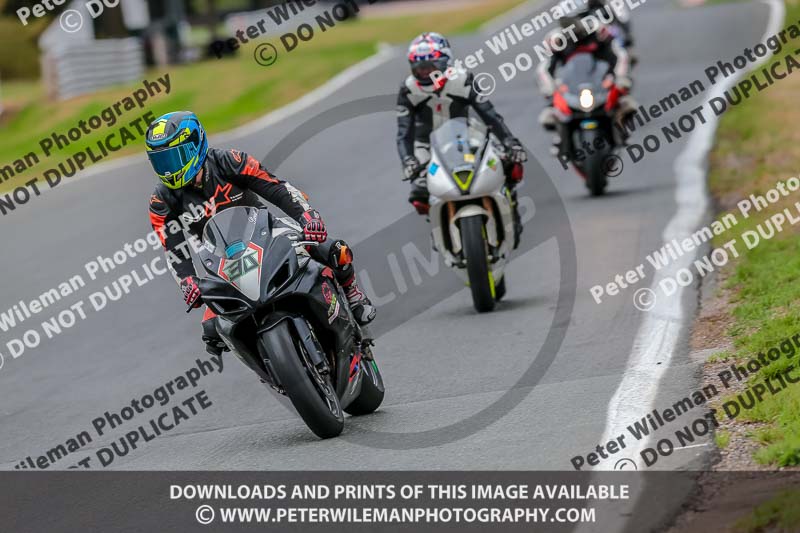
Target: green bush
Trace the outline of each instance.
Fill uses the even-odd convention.
[[[4,80],[15,79],[37,79],[40,73],[39,52],[37,40],[40,33],[46,28],[48,22],[45,18],[32,22],[24,27],[16,17],[0,17],[0,79]]]

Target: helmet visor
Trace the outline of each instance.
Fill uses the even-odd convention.
[[[156,151],[148,151],[147,154],[155,173],[162,177],[166,177],[182,171],[194,158],[198,153],[198,146],[194,144],[183,144],[178,146]]]
[[[443,75],[446,71],[448,67],[448,61],[445,57],[440,59],[432,60],[413,63],[411,67],[412,73],[417,80],[424,84],[430,84],[434,81],[432,76],[436,71]]]

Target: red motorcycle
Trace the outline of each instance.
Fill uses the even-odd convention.
[[[585,181],[587,188],[594,197],[604,194],[608,183],[607,179],[614,161],[613,155],[620,146],[619,132],[615,132],[614,117],[622,92],[614,85],[609,63],[595,58],[591,53],[578,53],[567,62],[558,73],[557,89],[553,96],[553,103],[557,120],[557,129],[560,139],[558,147],[558,159],[566,169],[569,163]]]

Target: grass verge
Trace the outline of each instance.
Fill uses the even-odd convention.
[[[719,215],[734,212],[741,222],[723,237],[725,241],[733,237],[741,244],[743,232],[764,229],[768,218],[800,201],[800,192],[796,192],[745,220],[736,207],[736,203],[752,194],[760,195],[798,173],[800,166],[800,131],[795,126],[800,118],[800,110],[794,105],[800,85],[800,75],[788,77],[729,111],[722,119],[716,147],[711,158],[710,189],[720,208]],[[730,362],[742,362],[800,332],[800,227],[789,226],[770,239],[761,238],[760,244],[751,250],[741,249],[741,257],[726,268],[721,277],[726,280],[723,288],[733,320],[727,332],[734,349],[725,355]],[[750,410],[743,410],[736,423],[759,422],[768,426],[753,433],[752,437],[760,444],[754,459],[760,463],[779,467],[800,465],[800,385],[790,386],[778,393],[767,395]],[[750,376],[750,383],[773,377],[793,364],[797,368],[800,355],[790,359],[783,357]],[[800,19],[800,3],[796,0],[787,3],[787,25]],[[800,38],[786,44],[783,55],[800,48]]]
[[[784,491],[774,498],[757,507],[750,516],[738,521],[735,526],[735,531],[743,533],[757,533],[767,531],[797,531],[797,526],[800,522],[800,507],[796,504],[800,496],[800,491]]]

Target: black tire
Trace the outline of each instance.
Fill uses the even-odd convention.
[[[369,414],[377,410],[382,403],[385,393],[385,389],[382,377],[377,365],[374,360],[369,361],[362,358],[362,363],[364,365],[364,374],[362,377],[362,385],[359,395],[344,411],[351,415],[356,416]]]
[[[586,184],[592,196],[602,196],[605,192],[608,182],[606,174],[606,159],[610,152],[610,144],[608,140],[604,140],[604,146],[609,146],[609,150],[595,150],[592,154],[588,155],[584,164],[584,171],[586,178]],[[583,140],[591,146],[598,134],[594,131],[583,131]]]
[[[460,226],[462,243],[466,259],[468,276],[474,307],[479,312],[488,312],[493,310],[495,306],[495,293],[488,261],[487,245],[484,235],[483,216],[476,215],[460,219]]]
[[[272,366],[287,395],[300,416],[306,424],[318,437],[325,439],[338,436],[342,432],[344,425],[344,416],[334,388],[327,377],[323,378],[328,390],[326,394],[322,386],[312,376],[313,371],[307,368],[310,363],[302,353],[302,349],[292,336],[288,324],[284,322],[263,335],[271,337],[266,345],[271,347],[269,353]]]
[[[505,275],[501,280],[501,281],[496,284],[495,289],[495,300],[499,302],[506,294],[506,280]]]

